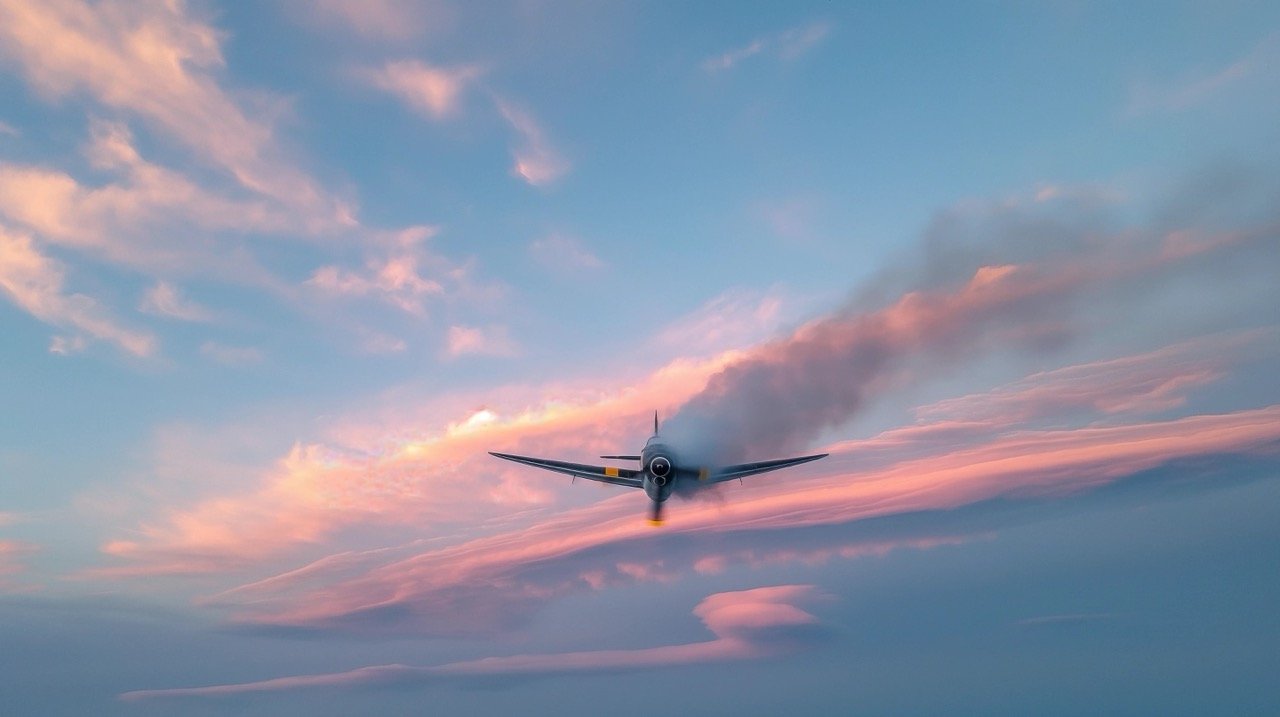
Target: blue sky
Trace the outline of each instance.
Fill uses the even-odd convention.
[[[1280,274],[1280,11],[1268,4],[742,4],[302,2],[248,4],[0,0],[0,487],[0,629],[10,650],[0,680],[20,714],[338,714],[440,703],[464,710],[526,709],[589,714],[605,695],[648,709],[654,684],[690,714],[721,714],[728,685],[746,684],[735,713],[776,706],[777,695],[803,693],[797,714],[860,704],[870,713],[1202,713],[1211,705],[1260,715],[1280,697],[1261,671],[1275,627],[1275,483],[1280,430],[1276,275]],[[735,461],[821,451],[830,459],[673,502],[661,531],[643,525],[644,497],[560,480],[487,457],[495,449],[583,461],[640,447],[656,409],[673,437]]]

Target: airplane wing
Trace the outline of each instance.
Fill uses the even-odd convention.
[[[495,457],[531,466],[599,482],[636,488],[642,488],[641,471],[623,468],[590,465],[554,460],[535,458],[495,452],[489,452]]]
[[[737,479],[801,464],[825,458],[828,454],[824,453],[794,458],[772,460],[726,466],[699,474],[699,480],[710,483],[714,483]]]

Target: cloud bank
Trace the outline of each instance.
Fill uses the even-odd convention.
[[[346,672],[270,679],[258,682],[191,688],[132,691],[119,696],[128,701],[184,697],[217,697],[251,693],[289,691],[317,688],[405,687],[483,679],[488,682],[501,678],[588,674],[670,668],[684,665],[761,658],[781,654],[809,644],[825,633],[817,618],[798,606],[826,597],[812,585],[782,585],[714,594],[701,601],[693,611],[716,638],[707,641],[647,648],[491,657],[430,667],[387,665],[360,668]]]

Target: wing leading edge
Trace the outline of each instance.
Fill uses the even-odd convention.
[[[605,466],[598,466],[494,452],[490,452],[490,455],[506,460],[586,479],[609,484],[637,488],[643,488],[643,483],[638,470]]]
[[[731,480],[776,470],[818,460],[826,457],[830,454],[825,453],[793,458],[763,461],[720,467],[709,472],[705,477],[699,474],[699,479],[705,482],[714,483]]]

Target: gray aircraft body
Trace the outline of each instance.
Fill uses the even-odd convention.
[[[651,501],[650,523],[661,524],[663,505],[678,485],[694,487],[722,482],[810,462],[826,457],[827,453],[784,459],[762,461],[717,467],[693,467],[681,464],[675,451],[661,440],[658,421],[655,413],[654,431],[639,455],[605,455],[601,459],[638,461],[641,467],[637,469],[583,464],[494,452],[489,453],[495,457],[531,466],[608,484],[643,489]]]

